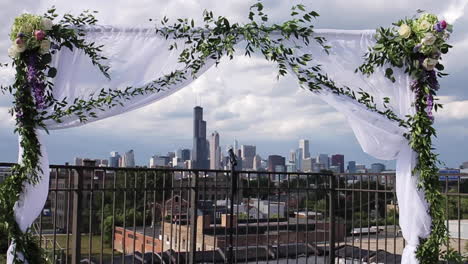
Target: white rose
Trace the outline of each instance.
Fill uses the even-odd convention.
[[[41,40],[40,47],[40,52],[41,54],[45,54],[49,52],[51,46],[51,42],[48,40],[43,40],[42,42]]]
[[[423,61],[422,67],[423,66],[426,70],[431,71],[432,71],[438,63],[438,60],[437,59],[427,58]]]
[[[18,52],[16,45],[12,45],[8,50],[8,55],[12,58],[17,58],[19,56],[20,52]]]
[[[16,50],[20,53],[24,52],[26,49],[26,45],[23,43],[19,44],[15,43],[13,45],[15,46]]]
[[[53,25],[53,24],[52,20],[51,20],[47,18],[42,18],[42,21],[41,21],[43,29],[46,30],[51,30]]]
[[[434,44],[436,40],[437,39],[435,35],[431,33],[426,33],[423,39],[421,40],[422,44],[429,46]]]
[[[399,31],[398,31],[400,36],[404,38],[408,38],[411,34],[411,29],[408,25],[404,24],[402,24],[399,29]]]
[[[432,26],[432,24],[431,24],[426,20],[424,20],[420,22],[419,27],[420,29],[424,31],[428,31]]]

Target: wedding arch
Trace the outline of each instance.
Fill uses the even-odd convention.
[[[291,7],[291,19],[281,24],[269,24],[262,3],[258,2],[250,8],[248,24],[231,23],[227,18],[205,11],[203,27],[196,26],[193,20],[179,19],[173,24],[165,17],[156,28],[135,28],[99,26],[92,12],[85,12],[77,16],[66,14],[60,19],[53,8],[42,16],[25,14],[16,18],[10,35],[12,43],[9,54],[16,72],[15,83],[1,87],[1,91],[11,93],[14,98],[11,114],[15,116],[20,151],[18,165],[13,166],[13,174],[0,187],[0,221],[5,223],[12,241],[7,254],[8,263],[42,263],[44,258],[28,229],[40,213],[47,198],[49,183],[49,164],[43,139],[46,131],[79,126],[136,109],[157,101],[186,86],[212,66],[219,64],[222,57],[234,58],[236,49],[242,48],[247,56],[257,52],[278,65],[278,77],[290,73],[296,76],[301,87],[310,91],[345,115],[363,150],[376,158],[396,161],[396,192],[399,203],[400,225],[407,244],[404,250],[402,263],[436,263],[441,253],[446,258],[458,257],[453,250],[440,251],[440,246],[448,240],[437,174],[437,157],[432,148],[432,139],[436,133],[433,127],[433,113],[442,106],[434,102],[439,87],[438,78],[444,76],[441,58],[451,47],[447,42],[451,32],[451,25],[432,14],[420,13],[414,17],[397,21],[394,27],[371,30],[316,30],[311,22],[319,14],[307,11],[302,4]]]

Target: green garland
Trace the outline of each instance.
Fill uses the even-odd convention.
[[[12,166],[12,176],[8,177],[0,186],[0,221],[7,229],[9,238],[15,242],[14,263],[24,263],[18,252],[21,252],[25,260],[30,264],[51,262],[45,256],[43,250],[38,247],[37,238],[28,230],[23,234],[15,219],[14,206],[20,197],[25,183],[37,184],[40,179],[38,172],[42,173],[39,162],[41,156],[40,145],[36,133],[37,128],[45,128],[44,122],[45,108],[53,106],[55,100],[52,95],[53,83],[48,80],[56,76],[57,70],[49,65],[54,53],[64,47],[71,49],[76,48],[81,49],[90,57],[92,61],[102,72],[106,77],[108,68],[100,63],[106,58],[99,56],[100,47],[92,43],[87,43],[82,39],[83,33],[80,29],[81,25],[93,25],[96,21],[92,13],[84,12],[77,17],[67,14],[56,24],[52,23],[57,17],[53,8],[43,16],[24,14],[15,19],[10,36],[12,44],[8,52],[13,61],[11,65],[16,69],[15,81],[12,85],[0,87],[3,93],[8,92],[12,94],[14,99],[10,113],[15,116],[16,124],[15,132],[19,134],[21,147],[23,148],[22,163]]]
[[[365,58],[365,63],[357,69],[363,73],[369,75],[374,73],[375,68],[392,66],[404,69],[413,79],[411,86],[416,96],[414,106],[417,111],[415,115],[407,117],[406,124],[410,131],[406,136],[412,148],[417,154],[417,164],[413,172],[414,175],[419,175],[418,187],[424,190],[426,200],[429,204],[429,213],[432,218],[432,228],[430,236],[426,239],[422,239],[416,253],[421,264],[430,264],[437,263],[440,257],[447,260],[462,262],[461,256],[451,248],[445,251],[441,251],[440,246],[449,244],[449,234],[445,222],[446,217],[443,208],[444,197],[441,192],[438,174],[438,155],[434,153],[432,138],[436,136],[436,132],[433,126],[433,110],[436,111],[443,106],[435,102],[437,92],[440,88],[437,78],[448,75],[443,73],[444,67],[441,62],[441,55],[447,53],[452,46],[446,43],[452,31],[452,26],[438,19],[435,15],[425,13],[417,17],[401,20],[393,24],[399,28],[381,28],[377,31],[376,38],[377,42],[375,46],[370,49]],[[387,78],[394,82],[393,70],[388,67],[385,73]]]
[[[288,68],[293,71],[302,87],[313,92],[328,89],[333,93],[349,97],[371,110],[409,129],[408,137],[412,147],[419,155],[415,174],[420,174],[420,187],[424,188],[427,200],[430,204],[430,213],[433,218],[433,229],[430,237],[422,242],[416,254],[422,263],[435,263],[438,258],[439,246],[449,238],[443,221],[442,196],[438,187],[437,170],[437,155],[432,153],[431,137],[435,135],[431,117],[428,113],[428,98],[435,96],[434,77],[428,78],[427,72],[431,72],[434,67],[443,71],[443,66],[435,61],[434,54],[446,53],[450,47],[445,41],[447,31],[434,33],[435,38],[425,36],[438,22],[435,16],[426,14],[416,18],[399,21],[400,32],[393,28],[377,30],[377,43],[366,56],[366,61],[358,70],[365,74],[372,74],[375,68],[390,65],[404,68],[417,82],[414,86],[419,89],[415,103],[418,110],[416,115],[403,120],[389,109],[379,110],[371,95],[363,91],[356,92],[348,87],[338,87],[322,70],[320,65],[312,65],[312,54],[295,55],[295,49],[284,45],[284,40],[295,39],[307,45],[314,43],[320,45],[326,53],[330,48],[323,37],[315,35],[311,21],[319,14],[306,11],[303,5],[293,6],[291,10],[292,19],[280,24],[266,25],[269,17],[264,13],[262,3],[258,2],[251,7],[246,24],[230,23],[228,19],[221,16],[215,17],[212,12],[204,11],[204,27],[196,27],[193,20],[181,19],[171,25],[166,17],[154,32],[166,38],[185,40],[186,47],[180,53],[179,62],[184,63],[184,68],[166,75],[143,87],[129,87],[123,90],[104,89],[86,98],[75,98],[72,103],[54,98],[52,94],[53,84],[47,80],[56,76],[57,70],[49,66],[53,52],[64,47],[82,49],[107,78],[109,68],[100,62],[107,59],[99,54],[102,47],[83,41],[82,25],[94,25],[97,21],[91,12],[84,12],[77,17],[67,14],[57,23],[52,22],[58,17],[53,8],[43,16],[23,15],[14,20],[11,37],[13,45],[9,52],[16,70],[16,80],[13,85],[0,87],[2,91],[13,93],[15,100],[11,113],[16,115],[16,131],[21,137],[21,144],[24,149],[23,164],[13,167],[13,176],[8,178],[0,187],[0,221],[8,227],[9,235],[16,243],[17,251],[25,252],[24,257],[30,264],[47,262],[30,232],[22,233],[15,221],[13,207],[21,194],[24,182],[37,183],[38,179],[40,149],[35,130],[44,126],[44,121],[49,120],[60,122],[64,117],[75,116],[84,122],[111,108],[123,105],[133,97],[160,92],[185,79],[188,73],[195,78],[208,59],[214,59],[217,65],[223,56],[233,59],[236,43],[246,41],[245,54],[250,56],[253,52],[259,52],[269,61],[276,62],[278,66],[278,78],[287,74]],[[35,65],[36,84],[27,78],[31,63]],[[42,95],[34,88],[38,82],[44,84]],[[394,80],[393,71],[389,67],[385,73],[389,79]],[[446,258],[457,257],[453,250],[444,252]],[[389,102],[389,98],[381,98],[385,107]],[[175,41],[170,48],[178,49]],[[43,110],[53,108],[52,114]],[[14,263],[23,263],[17,257]],[[420,62],[421,54],[427,57]],[[436,111],[441,104],[435,104]],[[45,34],[36,34],[37,30]],[[438,72],[439,77],[445,74]]]

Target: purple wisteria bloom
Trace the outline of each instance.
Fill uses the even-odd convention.
[[[426,104],[427,102],[426,112],[430,120],[434,121],[434,118],[432,110],[433,108],[433,96],[431,95],[430,94],[427,98]]]
[[[46,86],[45,85],[38,77],[38,72],[36,68],[37,64],[37,58],[34,56],[30,56],[27,67],[27,79],[36,104],[36,108],[39,109],[44,109],[45,107],[45,90]]]

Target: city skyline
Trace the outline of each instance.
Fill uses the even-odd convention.
[[[165,153],[183,146],[191,148],[191,129],[185,129],[192,116],[192,110],[195,98],[203,97],[203,105],[209,114],[204,119],[222,134],[221,146],[230,145],[236,137],[244,144],[255,144],[259,155],[265,156],[269,153],[276,153],[286,157],[291,149],[296,148],[297,139],[307,138],[311,139],[310,147],[314,153],[341,153],[348,157],[353,157],[360,163],[369,164],[382,161],[371,158],[361,150],[346,120],[338,113],[313,96],[310,92],[299,89],[297,83],[289,76],[276,80],[271,77],[276,75],[276,67],[254,56],[250,59],[240,56],[209,71],[188,87],[156,103],[119,117],[110,118],[78,128],[50,132],[52,136],[46,138],[50,161],[59,164],[72,161],[75,155],[102,157],[107,157],[110,150],[126,151],[133,148],[137,152],[136,162],[141,164],[155,153]],[[444,58],[450,76],[441,80],[440,96],[444,107],[436,116],[435,126],[439,132],[435,144],[441,159],[449,167],[456,167],[468,158],[464,150],[468,148],[466,123],[468,119],[468,96],[465,88],[467,67],[457,59],[468,51],[468,17],[464,16],[455,23],[455,33],[449,42],[457,47]],[[366,29],[389,25],[404,16],[411,17],[422,5],[427,12],[443,14],[449,6],[421,1],[398,1],[398,5],[383,2],[378,5],[366,5],[366,1],[359,5],[341,2],[316,1],[309,6],[321,15],[313,24],[319,28]],[[172,17],[192,17],[197,21],[202,20],[201,14],[204,8],[226,16],[241,23],[246,21],[245,13],[253,2],[206,3],[202,6],[190,3],[183,11],[176,7],[178,2],[154,2],[155,8],[132,8],[127,4],[122,8],[111,7],[89,0],[85,0],[70,6],[65,3],[55,3],[58,11],[76,13],[91,6],[100,12],[97,16],[101,24],[148,25],[148,17]],[[17,135],[13,134],[14,124],[8,112],[12,98],[1,95],[0,103],[0,160],[7,162],[17,162]],[[6,24],[12,22],[14,16],[24,10],[40,14],[53,4],[49,1],[27,1],[5,7],[0,12]],[[274,1],[264,5],[272,10],[271,21],[283,21],[289,14],[281,12],[294,3]],[[0,80],[6,83],[11,80],[11,70],[6,68],[0,70]],[[9,43],[8,39],[0,40],[0,49],[7,50]],[[0,61],[7,62],[7,52],[0,54]],[[9,27],[4,27],[1,32],[5,37],[8,33]],[[383,162],[389,167],[394,167],[393,162]],[[357,14],[349,17],[349,11]]]

